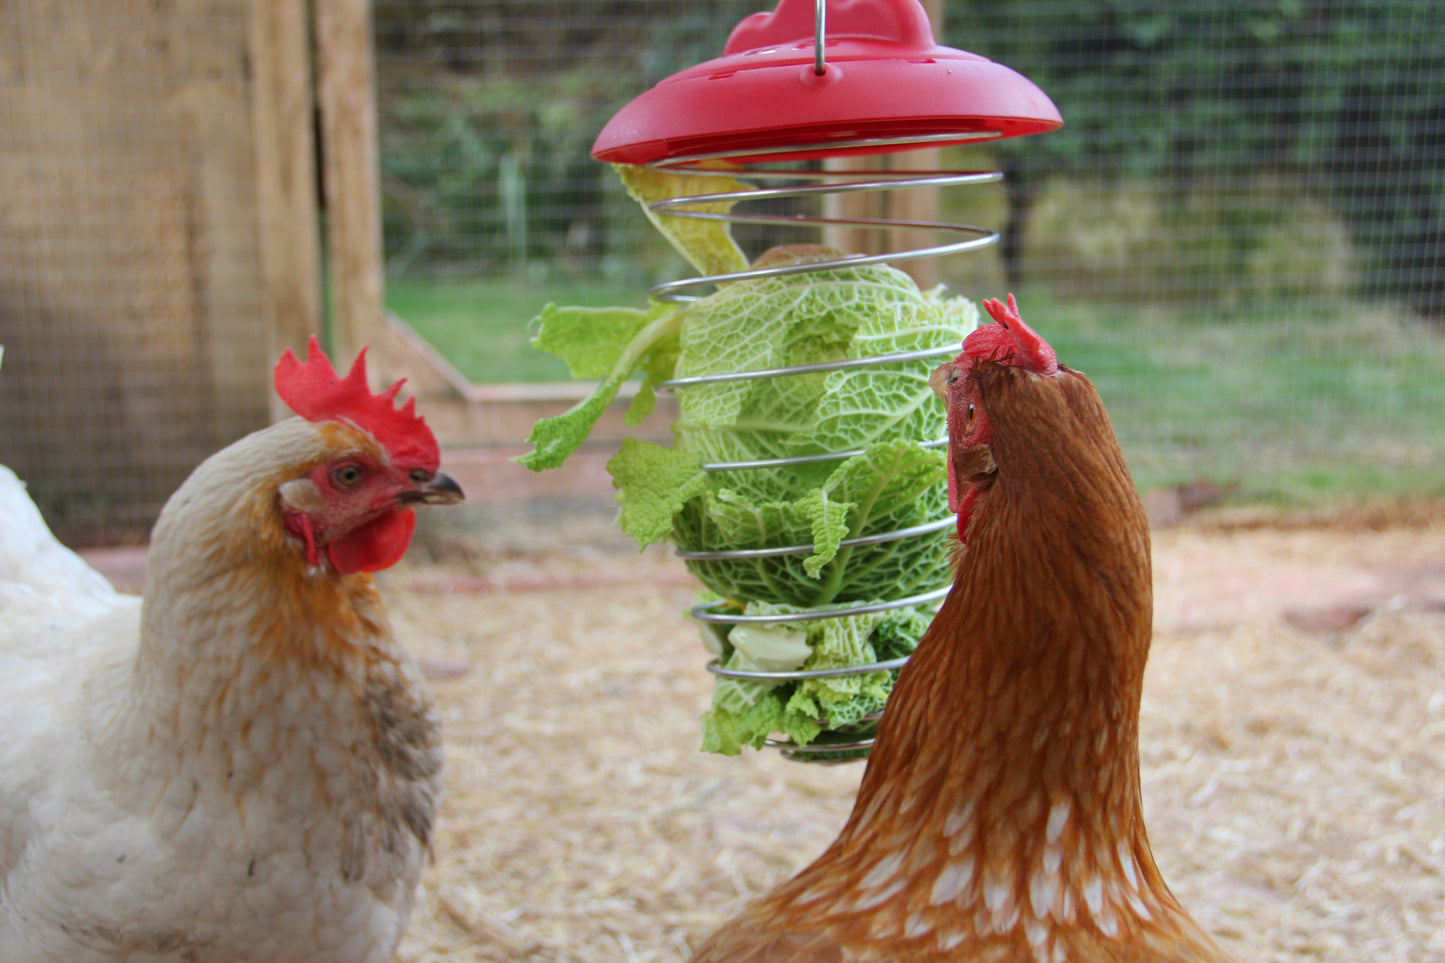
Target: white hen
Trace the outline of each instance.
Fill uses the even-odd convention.
[[[439,793],[440,742],[431,701],[409,656],[395,643],[368,572],[394,564],[406,549],[414,522],[411,505],[460,501],[460,488],[439,472],[436,439],[411,409],[367,392],[361,363],[343,380],[316,350],[304,365],[286,356],[276,372],[281,396],[302,415],[251,435],[206,460],[170,500],[152,534],[144,601],[120,593],[53,538],[14,473],[0,467],[0,960],[4,963],[260,963],[379,963],[390,958],[409,914]]]

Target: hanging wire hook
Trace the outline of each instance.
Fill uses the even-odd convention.
[[[826,10],[826,0],[816,0],[815,15],[815,44],[814,71],[817,76],[823,76],[826,71],[826,66],[824,50],[825,38]]]

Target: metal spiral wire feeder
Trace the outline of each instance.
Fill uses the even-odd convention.
[[[797,169],[798,162],[887,153],[1020,136],[1054,129],[1063,123],[1052,101],[1025,77],[980,56],[937,45],[919,0],[781,0],[774,12],[748,16],[734,29],[720,57],[672,75],[632,101],[614,116],[597,138],[592,155],[600,161],[651,166],[687,176],[726,175],[757,188],[697,194],[653,202],[650,210],[664,216],[795,227],[850,227],[871,230],[922,229],[947,236],[939,244],[875,254],[855,254],[672,281],[652,288],[654,298],[673,301],[696,300],[695,290],[731,282],[941,256],[982,249],[998,242],[998,233],[975,225],[792,213],[737,212],[732,204],[998,182],[998,171]],[[946,584],[926,592],[880,602],[841,604],[778,617],[733,614],[722,604],[698,605],[690,613],[703,624],[790,623],[939,603],[950,590]],[[960,347],[954,342],[929,349],[834,362],[675,379],[658,387],[672,389],[859,367],[927,363],[955,355]],[[852,735],[859,724],[834,731],[805,746],[769,738],[787,759],[818,762],[861,758],[872,744],[871,735]],[[714,659],[707,668],[721,677],[772,682],[895,671],[907,661],[905,657],[846,668],[768,672],[724,668]],[[951,513],[926,523],[843,541],[842,548],[858,549],[933,535],[954,523]],[[678,550],[688,562],[727,562],[814,552],[811,543],[781,547],[717,552]],[[858,451],[839,452],[746,462],[705,463],[706,472],[736,472],[853,457]],[[917,439],[922,447],[945,447],[947,438]],[[865,728],[882,714],[878,711],[859,721]]]

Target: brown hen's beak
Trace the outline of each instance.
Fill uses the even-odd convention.
[[[443,473],[438,472],[429,476],[422,472],[413,473],[413,477],[418,483],[416,488],[402,492],[398,499],[404,503],[418,503],[434,505],[444,505],[460,503],[465,499],[464,492],[455,480]]]
[[[954,377],[955,361],[949,361],[933,370],[929,379],[930,388],[937,397],[946,403],[948,399],[948,389]]]

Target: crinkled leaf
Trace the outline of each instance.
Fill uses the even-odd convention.
[[[732,238],[726,221],[673,215],[652,210],[651,203],[687,196],[732,192],[753,189],[725,173],[695,175],[646,166],[614,164],[614,168],[631,196],[639,202],[648,218],[676,250],[698,270],[708,275],[743,271],[748,265],[747,259]],[[687,210],[713,214],[725,214],[731,210],[734,202],[710,202],[687,205]]]
[[[875,446],[839,464],[823,480],[789,501],[753,501],[760,484],[722,488],[686,505],[675,521],[674,538],[686,548],[707,551],[813,545],[811,552],[776,557],[689,561],[689,568],[713,590],[734,599],[770,599],[781,603],[806,606],[878,596],[888,593],[910,594],[934,588],[949,577],[947,531],[867,547],[868,568],[852,565],[857,549],[839,551],[843,540],[914,526],[941,517],[946,509],[946,458],[940,449],[922,449],[909,442],[897,441]]]
[[[818,403],[815,421],[809,433],[794,440],[793,447],[798,452],[851,450],[898,438],[932,440],[944,438],[945,428],[942,406],[937,405],[929,385],[929,373],[948,356],[942,356],[930,362],[882,365],[829,373]],[[965,333],[977,325],[978,311],[971,302],[955,298],[942,300],[931,294],[902,315],[900,304],[889,305],[890,318],[882,312],[866,314],[851,343],[849,357],[873,357],[961,344],[960,330]]]
[[[727,755],[738,755],[743,747],[761,748],[771,733],[781,733],[801,744],[811,742],[822,730],[817,723],[797,712],[787,712],[783,699],[774,693],[764,693],[751,703],[737,703],[736,707],[715,704],[703,717],[702,750]],[[721,680],[716,692],[726,693],[726,680]]]
[[[876,445],[843,462],[824,485],[836,501],[858,506],[850,536],[869,534],[864,518],[897,518],[901,509],[905,516],[913,514],[907,510],[928,492],[944,482],[947,476],[946,457],[941,449],[924,449],[905,441],[894,441]]]
[[[804,667],[849,666],[881,661],[912,650],[932,617],[928,608],[787,623],[788,610],[904,597],[937,589],[950,581],[953,534],[945,527],[931,533],[847,548],[844,541],[937,521],[947,514],[944,450],[919,446],[944,437],[945,413],[928,388],[928,375],[977,323],[977,310],[963,299],[921,293],[905,274],[883,266],[860,266],[732,283],[672,314],[676,335],[642,352],[632,352],[629,369],[645,371],[645,403],[656,380],[866,359],[919,349],[939,352],[919,360],[681,387],[671,448],[630,441],[610,466],[619,494],[624,530],[643,544],[669,537],[681,547],[708,551],[805,546],[799,553],[687,561],[688,568],[715,594],[777,617],[786,632],[804,631],[811,654]],[[730,753],[779,731],[804,744],[816,738],[821,717],[837,727],[881,709],[895,676],[887,671],[831,679],[769,684],[720,679],[705,723],[706,748]],[[854,450],[852,457],[703,472],[703,463],[753,462]],[[819,248],[773,252],[776,262],[825,256]],[[722,637],[723,662],[742,656]],[[618,321],[612,343],[626,337],[626,325]]]
[[[802,509],[808,517],[813,550],[803,562],[806,574],[816,578],[824,566],[836,557],[841,541],[850,535],[850,523],[855,515],[856,503],[833,499],[830,485],[826,485],[810,492],[800,500]]]
[[[679,349],[675,338],[669,337],[654,344],[641,360],[639,367],[644,376],[643,380],[624,418],[624,423],[629,426],[635,426],[655,410],[656,400],[656,386],[674,376]]]
[[[607,464],[619,492],[620,522],[623,532],[636,540],[641,548],[661,540],[672,530],[673,518],[687,501],[702,494],[705,488],[705,475],[695,455],[629,437],[623,441],[621,449]]]
[[[583,444],[594,425],[614,400],[623,383],[639,368],[647,375],[642,388],[628,409],[627,424],[635,424],[651,411],[655,402],[652,385],[669,377],[677,356],[676,341],[682,318],[679,310],[656,304],[645,311],[627,309],[556,308],[549,304],[535,321],[539,328],[532,343],[563,358],[574,372],[603,377],[591,395],[560,415],[537,421],[528,439],[535,450],[516,460],[533,471],[558,467]]]
[[[722,489],[706,502],[705,510],[711,529],[729,534],[729,549],[746,548],[771,548],[812,543],[814,548],[803,563],[816,578],[817,569],[835,556],[839,542],[848,535],[851,510],[856,506],[834,499],[826,487],[810,489],[801,497],[791,501],[754,504],[730,489]]]
[[[601,378],[609,374],[637,336],[647,325],[676,308],[655,303],[646,309],[623,308],[561,307],[549,303],[529,325],[535,332],[531,340],[532,345],[563,360],[574,378]]]
[[[611,403],[625,380],[625,376],[613,376],[602,381],[592,394],[560,415],[539,420],[534,424],[527,441],[535,447],[533,451],[517,458],[519,463],[532,470],[544,470],[558,467],[582,445],[593,426]]]
[[[678,372],[682,377],[772,369],[787,366],[844,360],[863,314],[874,306],[879,287],[865,269],[851,269],[842,280],[837,269],[813,274],[781,276],[727,285],[714,294],[691,305],[689,321],[682,335]],[[810,433],[816,423],[815,408],[825,389],[825,374],[809,374],[729,382],[689,389],[681,397],[682,414],[691,421],[709,428],[736,426],[752,431],[761,425],[775,431]]]
[[[706,750],[733,753],[745,745],[759,747],[772,732],[785,734],[801,745],[810,743],[822,731],[818,720],[826,720],[830,728],[853,724],[884,707],[896,675],[896,671],[882,670],[854,675],[789,682],[742,680],[721,678],[715,683],[713,705],[704,720]],[[828,619],[788,622],[788,615],[798,615],[797,607],[750,604],[745,611],[750,615],[774,615],[779,619],[774,628],[805,632],[813,654],[801,667],[807,669],[846,667],[885,661],[911,653],[932,619],[926,606]],[[722,663],[729,668],[754,668],[745,657],[734,649]]]

